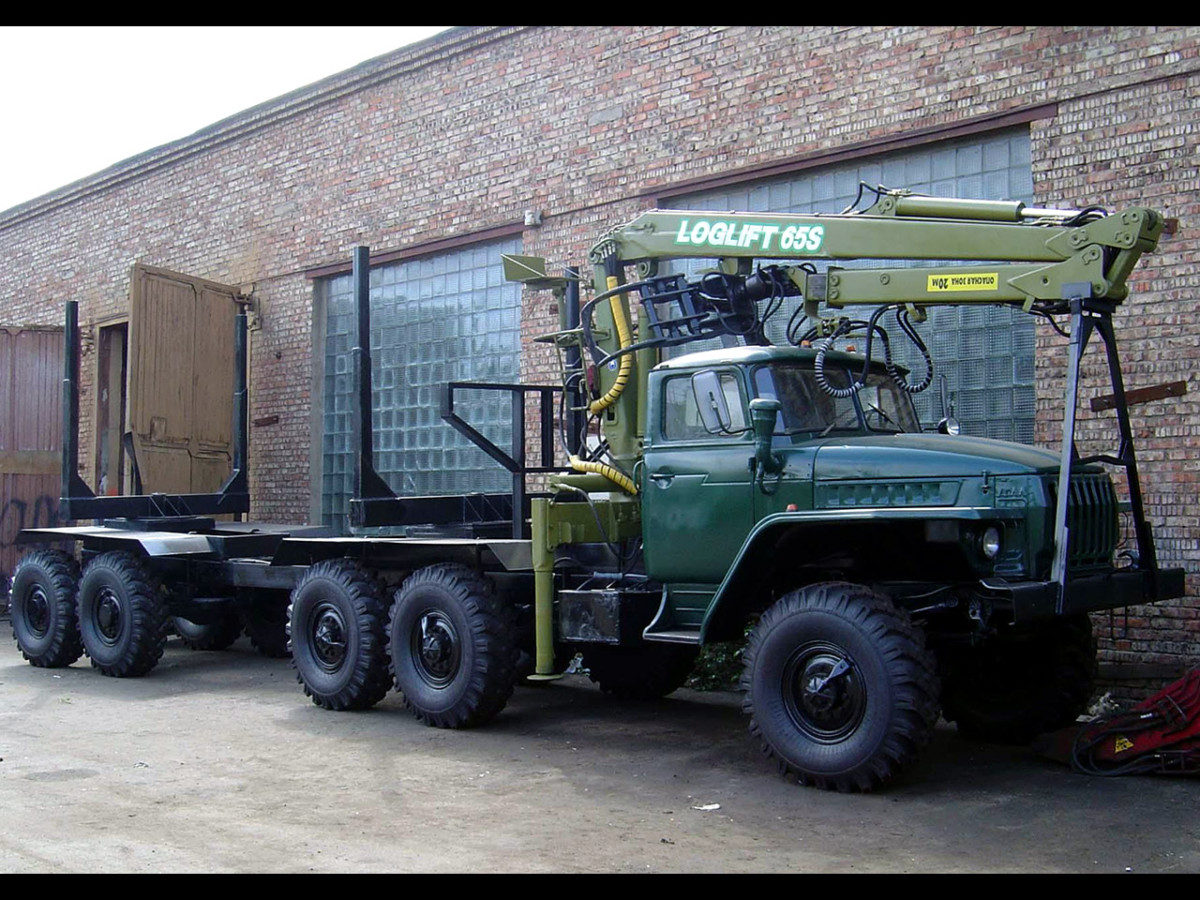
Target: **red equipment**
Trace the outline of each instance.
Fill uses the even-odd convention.
[[[1033,746],[1044,755],[1070,764],[1077,771],[1093,775],[1110,776],[1138,773],[1200,774],[1200,669],[1194,669],[1180,679],[1127,711],[1098,719],[1081,726],[1074,726],[1040,737]]]

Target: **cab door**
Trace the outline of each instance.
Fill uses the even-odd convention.
[[[747,392],[739,369],[717,369],[733,423],[728,433],[710,434],[703,426],[691,384],[691,372],[668,376],[656,383],[648,415],[643,480],[643,551],[648,576],[665,583],[720,584],[753,523],[752,467],[754,438],[748,427]]]
[[[781,471],[766,476],[753,494],[755,522],[776,513],[813,509],[813,477],[815,456],[825,437],[836,431],[838,436],[858,427],[858,416],[853,397],[834,398],[820,388],[813,370],[807,366],[770,364],[757,367],[750,373],[755,397],[779,400],[782,406],[775,425],[772,447],[782,463]],[[844,370],[832,368],[826,373],[828,378],[837,388],[849,384]]]

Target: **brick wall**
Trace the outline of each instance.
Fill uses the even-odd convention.
[[[1034,129],[1032,157],[1038,196],[1053,193],[1074,204],[1101,200],[1109,206],[1145,205],[1180,219],[1177,231],[1162,238],[1156,254],[1144,259],[1130,280],[1131,298],[1115,318],[1127,390],[1184,380],[1188,394],[1129,408],[1147,516],[1152,524],[1160,563],[1187,568],[1188,598],[1093,617],[1101,642],[1101,663],[1162,675],[1200,660],[1200,611],[1194,598],[1200,590],[1200,513],[1196,512],[1200,491],[1200,325],[1193,304],[1200,291],[1200,276],[1195,263],[1200,254],[1200,134],[1195,113],[1200,103],[1200,76],[1194,74],[1162,78],[1127,89],[1099,92],[1059,103],[1058,116]],[[1042,327],[1037,344],[1038,440],[1054,445],[1061,439],[1067,341]],[[1087,400],[1109,392],[1102,345],[1097,340],[1086,355],[1077,430],[1081,454],[1114,453],[1119,443],[1114,412],[1091,413]],[[1123,687],[1123,699],[1161,684],[1162,678]]]
[[[9,321],[58,323],[63,299],[79,299],[85,325],[125,310],[130,268],[135,260],[253,289],[262,309],[262,327],[251,336],[251,419],[279,416],[277,423],[251,427],[253,516],[276,521],[304,521],[309,511],[310,393],[313,372],[311,268],[345,260],[356,243],[384,252],[521,220],[523,209],[543,210],[544,225],[524,231],[525,252],[579,264],[602,231],[644,208],[654,190],[701,178],[923,134],[1049,103],[1058,111],[1031,124],[1036,198],[1043,204],[1148,204],[1181,221],[1179,230],[1133,278],[1137,301],[1122,317],[1122,347],[1132,387],[1188,377],[1199,349],[1192,301],[1197,281],[1196,215],[1200,201],[1196,122],[1200,27],[889,27],[745,27],[465,28],[443,35],[236,116],[0,215],[0,297]],[[1200,527],[1194,513],[1200,419],[1195,395],[1138,408],[1135,420],[1163,562],[1195,568]],[[1127,635],[1106,644],[1105,659],[1196,660],[1198,635],[1194,599],[1132,617]],[[1061,418],[1059,351],[1048,333],[1039,344],[1039,434],[1053,442]],[[549,381],[556,373],[551,349],[526,343],[521,375],[531,381]],[[524,339],[554,327],[549,294],[524,299]],[[82,457],[91,476],[91,360],[84,359]],[[1099,423],[1086,415],[1080,431],[1091,442]]]

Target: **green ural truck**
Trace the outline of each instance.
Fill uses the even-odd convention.
[[[558,298],[560,330],[545,337],[562,361],[562,385],[447,384],[442,417],[512,473],[512,493],[437,497],[397,497],[372,466],[367,249],[356,250],[355,484],[349,537],[310,527],[215,521],[215,514],[246,512],[244,321],[240,324],[234,472],[218,494],[96,497],[77,475],[77,324],[68,306],[62,516],[95,524],[23,532],[27,542],[76,540],[79,556],[35,549],[18,566],[12,589],[12,627],[23,652],[33,665],[70,665],[85,651],[104,675],[145,675],[160,658],[170,621],[192,646],[224,647],[245,627],[267,653],[289,646],[299,681],[316,704],[334,710],[370,708],[395,686],[418,719],[438,727],[478,726],[500,713],[519,681],[555,680],[576,656],[603,690],[625,698],[658,698],[681,686],[703,644],[747,638],[742,683],[751,730],[784,770],[808,785],[866,791],[892,781],[927,743],[940,713],[966,732],[989,739],[1024,740],[1074,721],[1092,694],[1096,655],[1088,613],[1183,595],[1184,571],[1159,568],[1145,515],[1112,322],[1137,260],[1156,246],[1164,222],[1153,210],[1033,210],[1020,203],[941,199],[872,187],[870,207],[829,216],[651,210],[604,236],[591,251],[593,298],[580,305],[578,271],[552,276],[538,257],[505,257],[505,275]],[[938,304],[1003,304],[1070,326],[1063,443],[1057,452],[958,434],[953,420],[923,432],[911,396],[933,383],[933,363],[916,326]],[[1104,342],[1120,446],[1115,453],[1080,459],[1073,442],[1081,358],[1093,333]],[[456,393],[468,387],[511,397],[514,445],[503,450],[453,410]],[[926,362],[922,379],[894,362],[887,315]],[[525,408],[541,412],[541,464],[526,459]],[[769,319],[790,308],[786,347],[770,343]],[[699,275],[660,271],[688,257],[713,261]],[[1129,501],[1120,502],[1104,465],[1123,469]],[[1135,546],[1116,561],[1125,513]],[[883,261],[874,268],[842,268],[845,259]],[[843,314],[852,305],[871,311],[865,320]],[[836,345],[853,335],[860,353]],[[697,340],[719,347],[686,353]]]

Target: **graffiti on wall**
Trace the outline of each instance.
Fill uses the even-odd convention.
[[[58,512],[59,498],[48,494],[42,494],[33,498],[10,497],[0,507],[0,593],[7,593],[12,569],[21,554],[20,546],[16,544],[16,536],[25,528],[55,527],[59,524]]]

